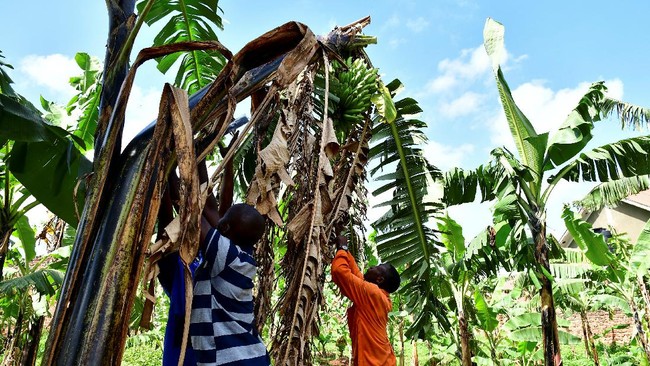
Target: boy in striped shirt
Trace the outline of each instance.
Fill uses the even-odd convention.
[[[254,246],[264,233],[264,218],[251,205],[237,204],[231,207],[233,194],[233,168],[230,162],[225,168],[219,203],[213,195],[209,195],[202,215],[200,255],[191,265],[195,283],[188,343],[184,359],[184,366],[205,365],[244,366],[270,366],[270,358],[254,324],[253,303],[253,282],[257,269],[253,254]],[[159,262],[160,272],[159,279],[170,299],[170,311],[165,338],[165,346],[163,350],[163,366],[178,365],[185,309],[183,270],[177,253],[173,253]],[[208,179],[205,161],[199,164],[199,175],[202,183]],[[159,217],[163,226],[170,221],[172,217]],[[166,211],[171,216],[171,200]],[[177,188],[169,190],[177,193]]]
[[[264,233],[265,222],[261,214],[254,208],[246,204],[236,204],[229,208],[223,217],[218,220],[216,225],[210,224],[217,219],[207,207],[202,220],[201,238],[203,257],[203,262],[195,272],[195,283],[190,324],[190,338],[197,365],[252,366],[270,365],[270,358],[254,323],[253,282],[258,267],[253,256],[254,246]]]

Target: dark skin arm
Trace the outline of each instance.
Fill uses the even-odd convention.
[[[156,240],[161,239],[163,235],[165,227],[173,220],[173,205],[171,196],[170,192],[171,188],[169,184],[165,188],[163,194],[161,198],[161,202],[158,214],[158,230]]]
[[[173,207],[172,198],[170,192],[172,189],[169,183],[164,189],[158,214],[158,227],[156,240],[162,239],[165,227],[173,220]],[[158,264],[160,271],[158,278],[161,284],[166,291],[171,291],[174,269],[177,264],[178,255],[164,255],[158,262]]]
[[[234,177],[233,158],[224,166],[222,179],[220,187],[219,203],[213,194],[208,194],[202,216],[201,221],[201,238],[200,236],[201,249],[205,249],[205,238],[210,230],[217,227],[220,219],[224,216],[226,211],[232,206],[234,189]],[[209,180],[205,160],[199,164],[199,179],[201,184]],[[219,146],[221,155],[225,156],[230,147],[225,148]],[[235,141],[237,135],[235,135],[231,141]]]

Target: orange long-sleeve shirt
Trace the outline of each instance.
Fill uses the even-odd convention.
[[[388,313],[393,309],[388,292],[380,288],[375,284],[365,281],[353,257],[349,252],[339,249],[332,263],[331,273],[333,282],[340,288],[343,295],[350,299],[354,303],[347,311],[348,323],[352,344],[353,366],[396,366],[396,358],[388,338],[387,331]]]

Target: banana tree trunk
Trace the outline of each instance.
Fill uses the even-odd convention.
[[[637,282],[643,299],[645,310],[644,315],[646,323],[646,324],[650,329],[650,294],[649,294],[645,283],[644,276],[639,275],[638,277],[637,275]]]
[[[22,328],[24,316],[24,309],[22,305],[21,305],[18,316],[16,320],[15,326],[13,330],[9,335],[9,339],[8,346],[5,351],[5,358],[2,365],[15,365],[20,364],[21,353],[20,350],[20,344],[19,340],[22,333]]]
[[[631,306],[633,313],[633,318],[636,328],[637,332],[636,336],[641,344],[646,356],[646,360],[650,362],[650,346],[648,342],[647,336],[644,330],[642,322],[640,318],[638,308],[634,299],[632,298],[629,302]]]
[[[562,365],[556,315],[553,296],[552,283],[550,279],[542,274],[538,274],[542,286],[540,290],[541,304],[541,322],[543,343],[544,363],[545,366],[558,366]],[[538,266],[542,268],[548,273],[550,273],[549,253],[546,238],[546,221],[533,216],[529,222],[535,245],[535,254]]]
[[[583,338],[585,349],[585,351],[588,357],[590,357],[590,345],[587,331],[586,322],[586,315],[581,311],[580,313],[581,323],[583,334]]]
[[[399,329],[400,349],[399,364],[400,366],[404,366],[405,364],[405,349],[404,328],[404,319],[403,317],[399,324]]]
[[[4,280],[3,279],[3,273],[4,265],[8,251],[10,242],[10,238],[14,228],[3,228],[0,232],[0,281]]]
[[[419,366],[419,358],[417,346],[417,342],[416,340],[412,340],[411,345],[412,343],[412,354],[413,360],[412,365],[415,366]]]
[[[22,357],[21,366],[34,366],[36,362],[41,335],[44,324],[45,317],[40,315],[31,325],[28,338],[27,343],[23,348],[23,353]]]
[[[487,338],[489,342],[490,352],[491,359],[494,365],[495,366],[501,366],[500,357],[498,357],[496,348],[497,346],[492,332],[488,332],[486,331],[485,333]]]
[[[587,332],[589,339],[591,345],[592,359],[594,363],[594,366],[599,366],[599,358],[594,338],[588,318],[586,323],[587,327]]]
[[[586,311],[581,311],[580,314],[581,319],[583,328],[583,334],[585,341],[585,349],[587,353],[587,356],[591,358],[594,363],[594,366],[599,366],[599,359],[598,354],[590,325]]]
[[[461,348],[461,362],[462,366],[472,366],[472,357],[470,345],[470,333],[468,327],[468,322],[465,315],[465,312],[461,310],[458,315],[459,328]]]

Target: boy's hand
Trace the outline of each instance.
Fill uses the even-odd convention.
[[[225,157],[229,150],[230,150],[237,139],[239,135],[239,131],[237,129],[233,135],[229,144],[227,147],[222,145],[223,144],[218,144],[218,147],[222,158],[226,158]]]
[[[337,250],[341,249],[344,250],[348,251],[348,245],[347,247],[348,242],[347,238],[343,235],[338,235],[336,239]]]

